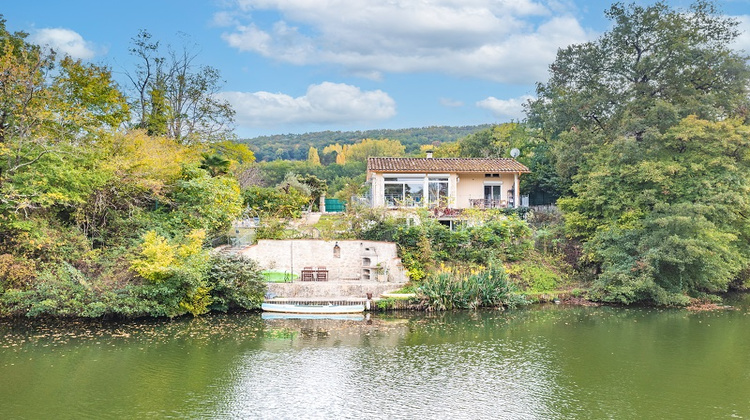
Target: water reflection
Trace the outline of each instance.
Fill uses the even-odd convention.
[[[457,317],[449,315],[430,317],[420,314],[405,318],[376,319],[370,324],[344,324],[333,322],[298,320],[274,323],[270,328],[284,332],[275,340],[266,340],[263,352],[250,351],[232,375],[234,384],[221,411],[226,416],[273,418],[359,418],[365,415],[394,418],[552,418],[561,416],[561,397],[566,393],[555,384],[556,370],[550,362],[551,351],[545,339],[505,341],[479,333],[503,327],[508,322],[505,313],[495,317],[480,316],[473,319],[479,328],[465,334],[443,335],[437,338],[438,343],[415,343],[437,325],[454,325]]]
[[[119,323],[0,323],[0,418],[342,418],[381,417],[553,419],[582,418],[721,418],[750,416],[750,319],[742,301],[737,310],[697,313],[681,310],[629,309],[549,306],[502,312],[391,315],[359,320],[263,319],[257,314],[240,314],[180,320]]]

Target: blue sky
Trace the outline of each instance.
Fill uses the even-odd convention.
[[[34,42],[49,45],[75,57],[110,66],[124,89],[128,87],[123,71],[133,68],[133,59],[128,52],[131,39],[143,28],[164,44],[181,45],[178,33],[185,33],[198,47],[197,62],[218,68],[226,82],[221,96],[231,102],[237,112],[236,133],[241,137],[332,130],[354,130],[496,123],[523,119],[521,104],[534,94],[535,83],[546,80],[548,65],[553,61],[558,48],[596,38],[610,26],[602,14],[610,2],[568,0],[128,0],[31,0],[6,2],[0,9],[10,31],[26,31]],[[740,19],[744,32],[735,48],[750,51],[750,0],[726,0],[717,3],[726,14]],[[686,7],[691,2],[678,0],[669,4]]]

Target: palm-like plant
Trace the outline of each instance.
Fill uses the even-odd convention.
[[[230,161],[219,154],[212,154],[204,153],[202,155],[201,168],[206,170],[214,177],[221,175],[227,174],[229,170],[230,165]]]

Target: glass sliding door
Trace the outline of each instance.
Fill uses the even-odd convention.
[[[423,178],[418,179],[406,180],[404,184],[404,194],[405,198],[404,202],[404,206],[411,207],[415,207],[421,205],[423,199],[424,189],[424,185]]]
[[[504,203],[501,197],[502,184],[484,184],[484,196],[485,202],[484,204],[485,208],[493,208],[504,207]]]
[[[448,203],[448,177],[429,177],[428,184],[428,201],[430,207],[446,207]]]
[[[397,207],[397,202],[401,202],[403,199],[403,184],[390,184],[386,182],[384,186],[384,202],[386,206],[391,207]]]

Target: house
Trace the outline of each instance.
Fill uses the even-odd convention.
[[[452,209],[479,208],[499,208],[520,206],[520,194],[519,183],[521,174],[530,172],[528,168],[511,158],[433,158],[429,152],[427,158],[395,158],[381,157],[369,158],[367,164],[367,179],[371,184],[371,207],[386,207],[390,208],[405,207],[442,207]]]

